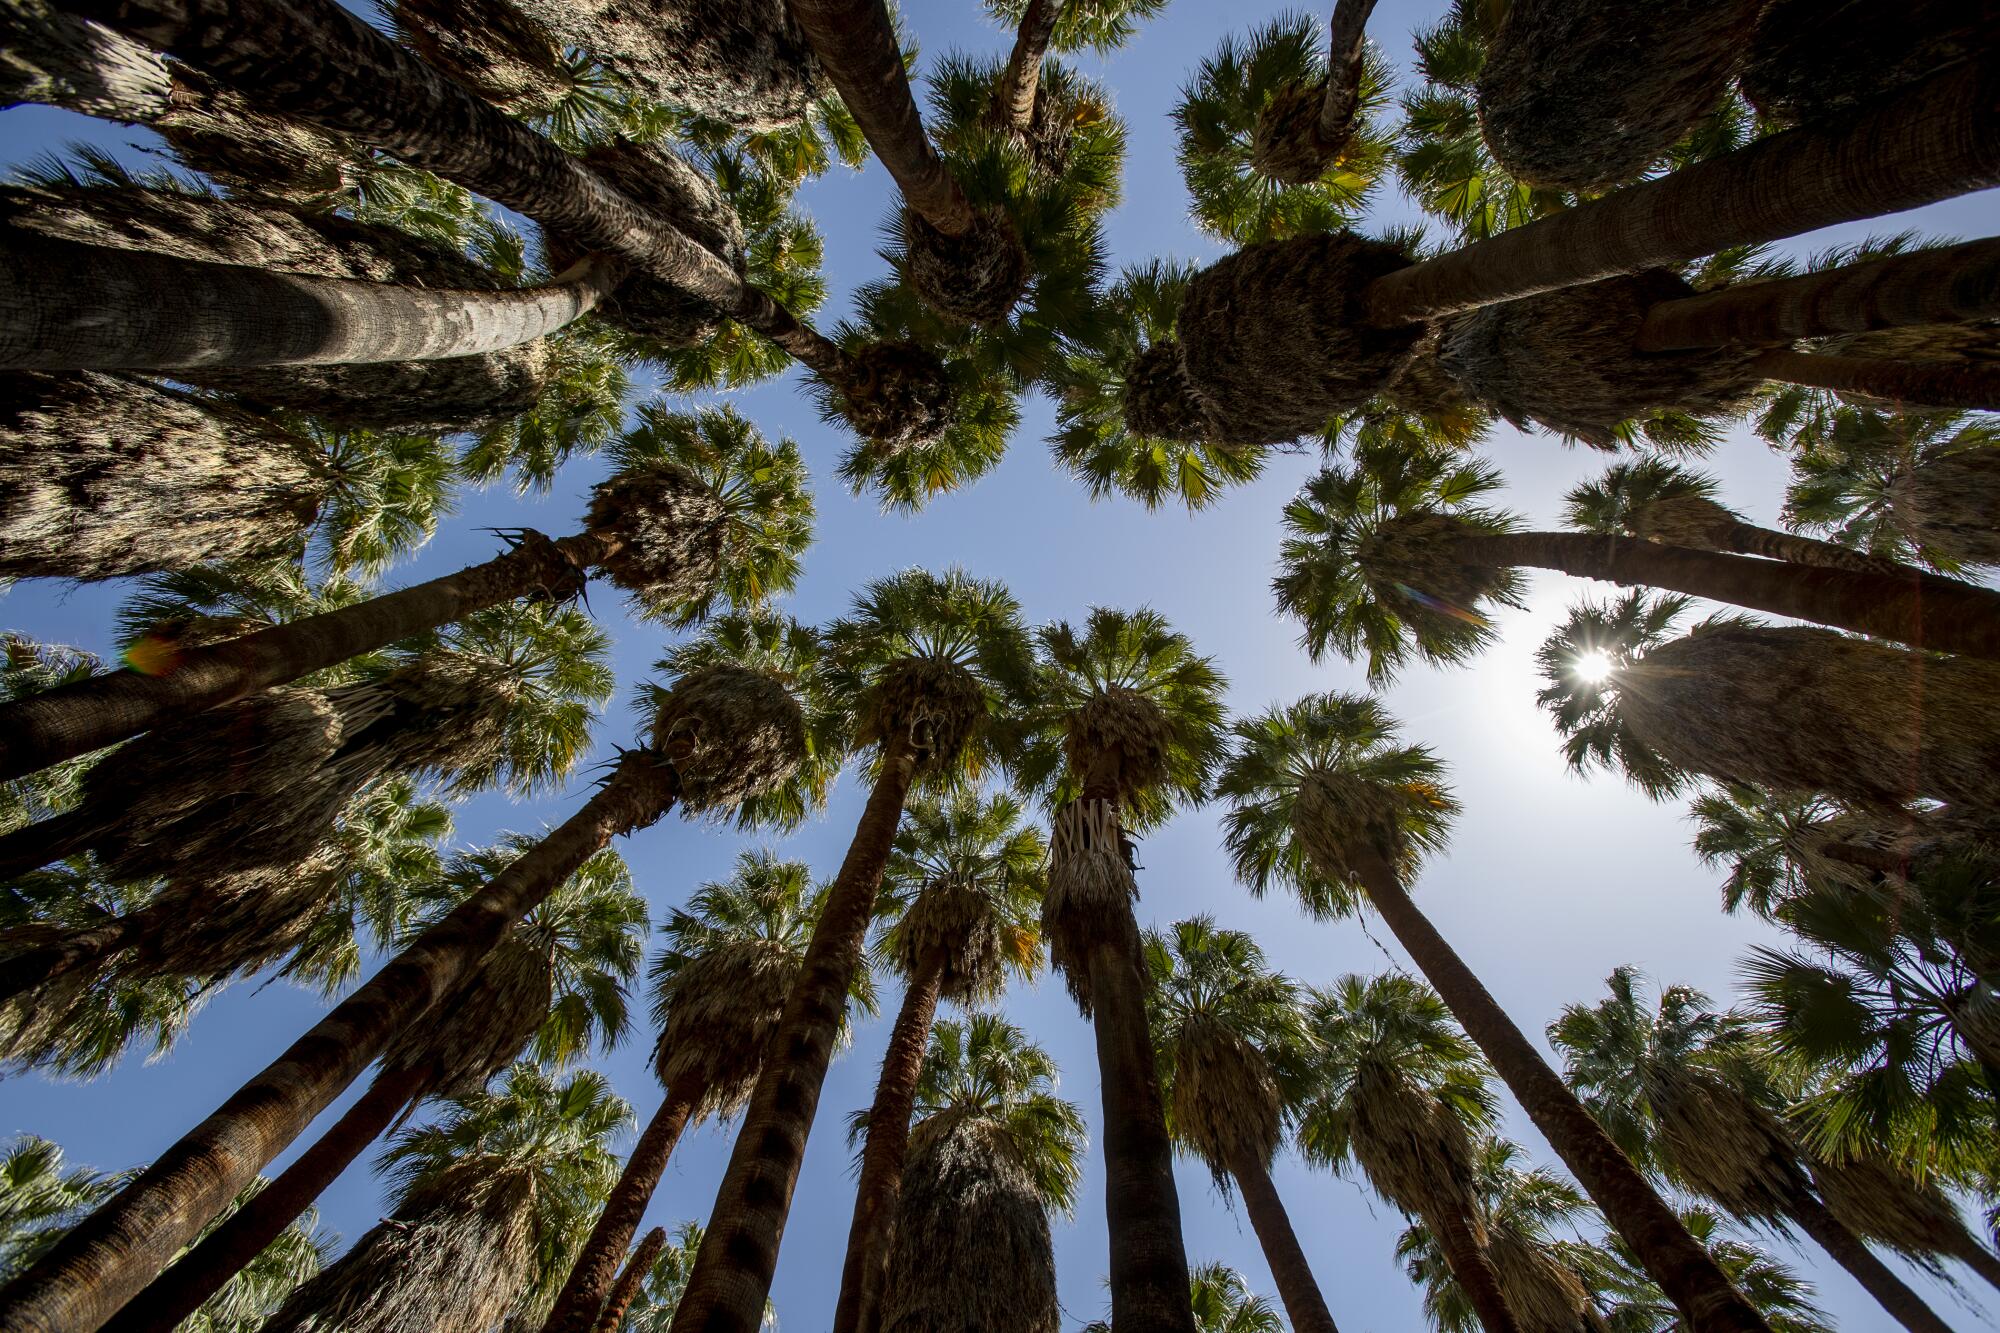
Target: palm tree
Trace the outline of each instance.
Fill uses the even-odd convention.
[[[1147,1027],[1143,946],[1132,904],[1138,895],[1132,834],[1162,822],[1176,806],[1200,800],[1220,749],[1224,679],[1158,612],[1093,608],[1080,627],[1062,621],[1039,629],[1037,696],[1019,724],[1025,736],[1017,771],[1026,789],[1043,792],[1054,809],[1049,876],[1041,921],[1054,964],[1095,1033],[1106,1129],[1107,1209],[1114,1322],[1170,1329],[1188,1327],[1181,1297],[1187,1270],[1164,1106]]]
[[[1632,594],[1606,605],[1581,603],[1536,654],[1546,685],[1537,698],[1554,718],[1572,768],[1619,767],[1638,788],[1657,798],[1683,790],[1697,773],[1722,781],[1822,793],[1896,816],[1918,795],[1958,801],[1975,810],[1990,807],[1992,795],[1981,755],[2000,724],[1986,705],[2000,679],[1986,662],[1925,655],[1813,628],[1768,625],[1738,617],[1712,617],[1678,640],[1664,641],[1687,601]]]
[[[1212,1262],[1195,1266],[1191,1272],[1190,1307],[1197,1333],[1280,1333],[1284,1325],[1278,1312],[1267,1299],[1251,1292],[1241,1274],[1221,1263]]]
[[[813,511],[804,465],[792,440],[771,446],[749,422],[727,407],[683,415],[642,409],[638,424],[612,451],[619,470],[595,488],[584,532],[554,541],[526,529],[512,536],[513,549],[492,561],[329,612],[177,654],[168,671],[113,673],[17,703],[6,711],[10,741],[3,765],[31,769],[239,699],[254,708],[256,692],[527,596],[560,601],[577,594],[593,567],[639,601],[643,613],[685,627],[712,613],[719,600],[749,607],[790,588],[800,572],[799,556],[811,542]]]
[[[512,1067],[503,1090],[451,1097],[439,1121],[400,1133],[380,1162],[394,1182],[395,1212],[358,1240],[347,1254],[294,1294],[264,1327],[272,1333],[337,1327],[357,1332],[412,1327],[480,1333],[511,1313],[531,1313],[548,1299],[552,1267],[575,1245],[576,1225],[608,1187],[616,1166],[607,1140],[631,1121],[630,1109],[595,1071],[583,1071],[561,1081],[525,1062]]]
[[[1077,1106],[1058,1097],[1055,1063],[1016,1026],[991,1013],[971,1013],[963,1023],[942,1020],[932,1027],[914,1102],[917,1117],[884,1280],[879,1325],[883,1333],[1055,1333],[1060,1316],[1049,1213],[1072,1213],[1081,1174],[1085,1129]]]
[[[797,977],[824,896],[812,892],[808,867],[764,852],[744,852],[730,880],[698,886],[685,908],[675,909],[663,925],[670,941],[651,966],[654,1019],[661,1032],[655,1051],[655,1071],[667,1093],[632,1150],[547,1319],[546,1333],[594,1327],[620,1262],[683,1131],[701,1118],[725,1119],[746,1105],[768,1054],[768,1041]]]
[[[1341,1172],[1350,1161],[1361,1166],[1375,1190],[1408,1215],[1419,1218],[1439,1244],[1451,1272],[1479,1323],[1491,1333],[1522,1328],[1521,1312],[1510,1310],[1489,1244],[1485,1217],[1476,1188],[1475,1136],[1491,1129],[1497,1115],[1484,1062],[1454,1025],[1444,1004],[1421,983],[1394,973],[1368,979],[1351,974],[1308,996],[1306,1024],[1315,1042],[1312,1086],[1298,1113],[1300,1147],[1308,1159]]]
[[[646,1268],[638,1290],[616,1323],[599,1322],[596,1333],[664,1333],[677,1306],[695,1255],[704,1236],[700,1223],[689,1221],[676,1227],[672,1238]]]
[[[1837,1162],[1813,1161],[1811,1168],[1814,1184],[1832,1212],[1864,1238],[1891,1248],[1908,1259],[1935,1269],[1943,1257],[1957,1258],[1994,1286],[2000,1289],[2000,1259],[1973,1235],[1953,1201],[1934,1180],[1921,1180],[1881,1154],[1870,1154]]]
[[[1171,1130],[1180,1143],[1205,1162],[1219,1184],[1234,1178],[1294,1329],[1331,1333],[1335,1325],[1269,1171],[1305,1082],[1312,1046],[1294,984],[1266,968],[1261,950],[1246,933],[1217,929],[1212,918],[1200,917],[1175,923],[1170,936],[1149,931],[1145,942],[1153,1039]]]
[[[1425,854],[1441,849],[1457,804],[1444,785],[1445,768],[1426,747],[1400,744],[1396,724],[1372,698],[1328,693],[1240,722],[1235,727],[1236,744],[1215,789],[1234,806],[1225,817],[1225,835],[1239,878],[1258,895],[1274,884],[1291,889],[1314,916],[1337,917],[1357,912],[1365,895],[1552,1146],[1696,1327],[1759,1329],[1763,1325],[1596,1121],[1591,1117],[1409,896],[1406,886]]]
[[[1280,575],[1272,582],[1280,608],[1304,622],[1303,643],[1316,659],[1330,645],[1348,656],[1366,650],[1373,680],[1385,680],[1412,653],[1439,664],[1463,660],[1488,641],[1490,607],[1518,605],[1522,568],[1552,569],[1583,577],[1686,594],[1945,652],[2000,658],[2000,619],[1987,604],[2000,601],[1989,589],[1918,584],[1896,575],[1821,568],[1588,533],[1519,531],[1516,518],[1478,503],[1501,483],[1496,472],[1482,463],[1451,459],[1370,457],[1351,467],[1330,466],[1309,482],[1286,508]]]
[[[1785,0],[1766,9],[1738,78],[1762,117],[1781,125],[1843,112],[1869,97],[1931,75],[1966,58],[1981,38],[1980,18],[1947,4],[1923,3],[1895,11],[1877,2],[1845,6],[1819,24],[1808,6]]]
[[[1165,9],[1166,0],[984,0],[990,17],[1015,29],[1014,41],[1004,70],[990,97],[993,117],[1006,120],[1019,133],[1035,135],[1047,120],[1050,107],[1041,80],[1047,77],[1052,64],[1045,58],[1049,52],[1071,53],[1090,48],[1103,57],[1132,38],[1139,26]]]
[[[622,753],[605,784],[571,817],[418,938],[136,1180],[0,1296],[0,1321],[100,1324],[164,1267],[171,1254],[241,1186],[306,1127],[396,1035],[460,985],[521,918],[615,836],[654,823],[676,805],[688,814],[724,813],[788,780],[805,753],[804,715],[785,685],[766,669],[714,666],[688,672],[663,696],[647,746]]]
[[[851,717],[851,744],[873,747],[872,788],[841,866],[834,879],[770,1047],[788,1057],[765,1067],[759,1076],[707,1227],[715,1242],[700,1254],[673,1326],[681,1331],[731,1326],[753,1333],[761,1317],[790,1201],[848,995],[863,968],[866,935],[909,791],[919,779],[946,783],[990,765],[999,754],[992,721],[1022,687],[1030,656],[1018,606],[1003,586],[952,570],[941,576],[914,569],[867,584],[855,598],[851,614],[828,627],[827,689]]]
[[[330,1262],[333,1240],[317,1229],[317,1213],[309,1207],[259,1251],[179,1326],[186,1333],[256,1333],[297,1288],[314,1277]],[[260,1179],[245,1189],[215,1223],[218,1227],[252,1204],[267,1186]]]
[[[1990,453],[2000,434],[1983,420],[1955,414],[1886,414],[1866,408],[1841,407],[1821,438],[1806,440],[1793,459],[1795,480],[1787,490],[1785,519],[1792,526],[1827,533],[1833,541],[1891,559],[1916,559],[1948,573],[2000,564],[2000,542],[1983,498],[1995,482]]]
[[[1767,1320],[1772,1333],[1833,1333],[1834,1326],[1813,1303],[1813,1286],[1756,1246],[1724,1235],[1719,1213],[1696,1204],[1680,1210],[1681,1220]],[[1681,1333],[1683,1326],[1673,1308],[1639,1266],[1624,1241],[1614,1233],[1605,1237],[1602,1246],[1579,1247],[1570,1251],[1587,1261],[1591,1270],[1587,1275],[1611,1333]]]
[[[1766,920],[1776,920],[1784,904],[1808,891],[1823,875],[1852,873],[1826,855],[1826,844],[1835,837],[1845,812],[1835,803],[1817,794],[1775,791],[1740,783],[1727,783],[1702,792],[1689,803],[1689,816],[1699,825],[1692,847],[1706,867],[1729,869],[1722,886],[1723,910],[1733,913],[1745,907]]]
[[[1628,1154],[1680,1186],[1710,1199],[1739,1220],[1777,1226],[1796,1225],[1810,1235],[1904,1327],[1944,1333],[1947,1326],[1829,1210],[1812,1185],[1798,1148],[1766,1103],[1772,1098],[1740,1017],[1710,1012],[1706,995],[1682,985],[1662,989],[1656,1014],[1645,1013],[1635,970],[1621,967],[1608,980],[1611,996],[1594,1006],[1570,1005],[1549,1029],[1550,1039],[1567,1060],[1569,1081]]]
[[[987,799],[963,789],[947,796],[919,798],[906,811],[885,872],[877,957],[904,980],[904,995],[891,1031],[866,1127],[854,1208],[833,1323],[834,1333],[873,1332],[880,1327],[882,1288],[896,1228],[897,1207],[926,1046],[940,1000],[968,1006],[998,998],[1010,972],[1030,977],[1042,962],[1039,916],[1046,846],[1039,829],[1022,823],[1022,806],[1004,791]]]

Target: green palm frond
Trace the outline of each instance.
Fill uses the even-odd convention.
[[[1088,48],[1105,55],[1128,42],[1142,24],[1166,9],[1167,0],[1067,0],[1061,6],[1051,43],[1053,49],[1062,52],[1073,52]],[[1017,29],[1028,7],[1029,0],[982,0],[991,19],[1010,29]]]
[[[0,633],[0,705],[95,676],[105,670],[105,663],[94,654],[67,645],[40,643],[10,631]],[[85,773],[100,757],[94,754],[76,758],[0,783],[0,834],[9,833],[25,825],[71,808],[81,796],[81,783]]]
[[[0,1277],[10,1278],[32,1264],[67,1231],[123,1185],[122,1177],[79,1166],[66,1166],[63,1149],[55,1142],[25,1133],[7,1144],[0,1156]]]
[[[631,385],[622,361],[624,346],[616,333],[586,318],[547,339],[552,364],[540,399],[528,413],[479,429],[463,447],[456,464],[461,476],[486,485],[512,472],[517,492],[547,493],[563,465],[576,456],[594,454],[615,438],[623,422],[623,404]]]
[[[1574,607],[1565,623],[1537,649],[1537,665],[1546,684],[1537,694],[1537,702],[1549,713],[1564,741],[1564,756],[1572,769],[1582,774],[1598,767],[1620,771],[1639,789],[1656,800],[1678,794],[1695,781],[1693,775],[1672,766],[1634,733],[1619,710],[1619,671],[1664,642],[1690,603],[1689,598],[1633,592],[1608,603],[1583,602]]]
[[[879,933],[875,949],[878,964],[891,965],[907,953],[898,940],[899,928],[925,892],[940,887],[977,892],[998,929],[1005,965],[1018,975],[1031,979],[1042,965],[1044,951],[1040,933],[1040,911],[1046,876],[1047,843],[1039,828],[1025,822],[1022,804],[1006,791],[985,797],[971,790],[961,789],[939,794],[922,794],[909,801],[886,864],[876,918]]]

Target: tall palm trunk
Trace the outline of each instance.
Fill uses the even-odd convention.
[[[1383,920],[1548,1141],[1632,1249],[1648,1273],[1687,1318],[1690,1333],[1769,1333],[1768,1325],[1553,1070],[1408,895],[1388,861],[1373,856],[1356,867],[1362,884]]]
[[[1788,1210],[1793,1220],[1861,1285],[1901,1326],[1913,1333],[1951,1333],[1951,1328],[1848,1227],[1837,1219],[1816,1196],[1802,1189]]]
[[[1751,367],[1759,373],[1783,382],[1887,400],[1900,405],[1969,410],[2000,409],[2000,367],[1969,361],[1907,361],[1884,358],[1777,350],[1760,355]]]
[[[884,0],[786,0],[792,16],[807,35],[828,76],[911,209],[944,236],[960,237],[972,230],[975,212],[950,170],[931,147],[910,88],[899,44]]]
[[[1971,1268],[1990,1285],[2000,1291],[2000,1257],[1980,1243],[1969,1230],[1965,1232],[1949,1253]]]
[[[940,959],[929,959],[923,972],[910,978],[885,1053],[869,1115],[854,1208],[833,1321],[833,1333],[874,1333],[880,1327],[882,1298],[918,1080],[941,993],[943,970]]]
[[[1022,135],[1031,127],[1043,63],[1062,12],[1063,0],[1031,0],[1017,30],[1007,65],[994,95],[993,110],[995,118]]]
[[[1361,87],[1364,70],[1365,29],[1377,0],[1337,0],[1330,23],[1328,59],[1328,77],[1315,132],[1319,145],[1330,154],[1337,154],[1345,145],[1360,105]]]
[[[672,1324],[673,1333],[755,1333],[761,1325],[792,1196],[850,989],[860,967],[875,900],[915,771],[916,755],[906,732],[899,732],[881,753],[880,769],[848,850],[818,918],[796,981],[775,1029],[700,1248]]]
[[[642,1240],[613,1285],[600,1316],[593,1327],[595,1333],[616,1333],[651,1267],[665,1247],[666,1233],[663,1227],[655,1227]]]
[[[1831,568],[1815,568],[1613,536],[1552,532],[1482,533],[1468,531],[1448,537],[1456,554],[1468,564],[1490,567],[1534,567],[1561,571],[1575,576],[1678,592],[1937,651],[2000,660],[2000,592],[1968,584],[1939,587],[1940,580]]]
[[[1337,1333],[1334,1322],[1266,1164],[1253,1153],[1243,1152],[1229,1166],[1238,1187],[1244,1206],[1279,1291],[1293,1333]]]
[[[138,250],[112,249],[15,234],[0,242],[0,367],[45,370],[174,369],[208,366],[327,365],[439,360],[508,349],[553,333],[595,307],[623,275],[623,261],[588,258],[544,286],[496,291],[446,291],[302,275],[192,260]]]
[[[1456,1209],[1447,1207],[1427,1211],[1422,1220],[1438,1242],[1449,1269],[1486,1333],[1520,1333],[1519,1322],[1505,1300],[1500,1279],[1487,1246],[1474,1232],[1466,1215]]]
[[[543,1326],[543,1333],[585,1333],[594,1328],[618,1273],[619,1264],[651,1200],[677,1141],[707,1090],[690,1079],[668,1089],[665,1098],[634,1147]]]
[[[2000,70],[1991,62],[1973,61],[1881,98],[1854,111],[1760,139],[1740,149],[1600,198],[1376,279],[1367,290],[1369,321],[1380,328],[1398,326],[1619,274],[1682,264],[1733,246],[1767,243],[1837,224],[1896,212],[2000,184]]]
[[[1667,351],[1743,344],[1757,346],[1906,326],[1961,323],[2000,318],[2000,239],[1983,240],[1877,258],[1789,278],[1741,283],[1687,298],[1660,303],[1648,310],[1634,346],[1643,351]]]
[[[617,553],[617,540],[604,533],[584,532],[555,541],[524,530],[511,551],[487,562],[365,601],[211,645],[179,651],[161,675],[124,668],[0,705],[0,778],[22,775],[250,695],[455,621],[484,608],[531,595],[570,597],[581,584],[582,572]]]
[[[465,980],[515,923],[615,837],[652,824],[672,806],[677,794],[674,774],[650,751],[633,751],[622,757],[612,777],[580,810],[418,938],[126,1187],[0,1292],[0,1325],[15,1333],[93,1333],[143,1287],[348,1085],[393,1037]]]
[[[428,1090],[432,1072],[419,1065],[379,1073],[366,1092],[295,1162],[158,1277],[103,1326],[107,1333],[171,1333],[290,1226],[348,1166],[393,1123],[401,1110]]]

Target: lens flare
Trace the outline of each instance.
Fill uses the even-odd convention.
[[[1611,676],[1616,666],[1607,653],[1594,650],[1581,655],[1574,661],[1572,669],[1578,678],[1589,684],[1601,684]]]

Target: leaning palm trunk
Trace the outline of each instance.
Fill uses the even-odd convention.
[[[1337,0],[1331,20],[1325,87],[1292,86],[1280,89],[1260,116],[1253,130],[1251,163],[1255,172],[1283,184],[1305,185],[1317,181],[1346,148],[1360,107],[1365,71],[1365,26],[1377,0]]]
[[[1043,63],[1063,8],[1063,0],[1031,0],[1017,29],[1009,57],[993,96],[992,112],[995,119],[1008,126],[1018,135],[1027,135],[1033,122]]]
[[[594,1333],[617,1333],[632,1303],[642,1286],[648,1272],[666,1245],[666,1233],[664,1227],[656,1227],[643,1238],[614,1283],[604,1305],[602,1313],[594,1326]]]
[[[1268,1165],[1254,1153],[1239,1151],[1229,1167],[1285,1308],[1290,1325],[1296,1333],[1336,1333],[1335,1324],[1281,1198],[1271,1178]]]
[[[679,1333],[756,1333],[761,1324],[794,1188],[852,983],[863,962],[863,951],[875,901],[919,758],[904,730],[882,747],[877,777],[846,854],[816,922],[799,975],[768,1049],[782,1058],[769,1060],[757,1080],[700,1248],[671,1326]]]
[[[1952,1333],[1951,1329],[1912,1288],[1871,1251],[1855,1232],[1840,1221],[1819,1199],[1808,1194],[1797,1201],[1791,1214],[1792,1220],[1855,1279],[1896,1322],[1911,1333]]]
[[[1635,506],[1624,528],[1628,535],[1673,546],[1754,556],[1795,564],[1878,573],[1913,579],[1936,578],[1924,571],[1848,547],[1750,523],[1718,502],[1701,495],[1680,495],[1647,501]],[[1938,580],[1942,589],[1960,586],[1949,580]]]
[[[1919,1181],[1883,1157],[1863,1156],[1836,1163],[1816,1160],[1811,1163],[1812,1180],[1831,1212],[1858,1234],[1923,1261],[1946,1255],[1964,1262],[1990,1284],[2000,1289],[2000,1259],[1974,1236],[1961,1219],[1956,1205],[1931,1181]]]
[[[1877,400],[1901,407],[1981,410],[2000,408],[2000,368],[1961,361],[1904,361],[1885,358],[1778,350],[1760,355],[1753,364],[1759,372],[1774,380]]]

